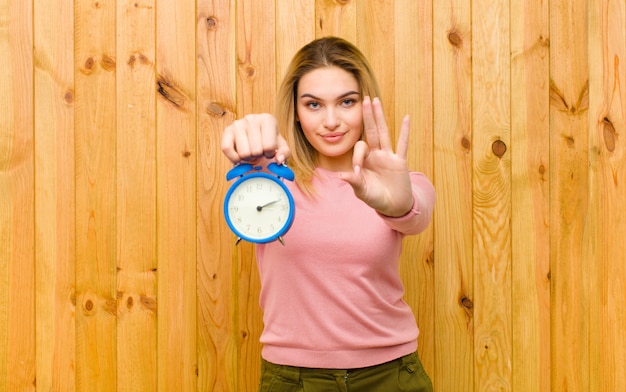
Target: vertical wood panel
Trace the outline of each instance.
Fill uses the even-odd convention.
[[[471,110],[472,78],[471,54],[472,50],[470,0],[451,0],[444,3],[433,1],[433,71],[434,184],[437,192],[437,204],[433,220],[435,252],[434,274],[435,318],[434,322],[435,340],[433,381],[438,391],[474,391],[473,356],[474,307],[472,247],[472,114]]]
[[[0,63],[0,68],[7,75],[0,84],[0,201],[0,390],[33,390],[35,386],[35,312],[34,191],[33,88],[33,37],[32,33],[33,23],[32,2],[14,2],[5,0],[0,2],[0,49],[3,54]]]
[[[36,319],[37,389],[49,391],[75,391],[75,288],[75,242],[74,115],[74,66],[73,61],[74,9],[62,0],[38,0],[34,2],[35,118],[35,143],[36,252]]]
[[[433,75],[432,62],[433,50],[432,23],[433,3],[429,0],[418,1],[403,0],[394,2],[395,50],[396,61],[394,73],[395,77],[395,124],[400,125],[405,115],[410,115],[411,126],[408,165],[411,170],[420,171],[433,180]],[[434,318],[434,224],[426,232],[405,239],[401,269],[401,275],[405,285],[406,293],[405,298],[414,311],[420,331],[418,349],[423,364],[428,374],[432,375],[434,371],[434,341],[435,337]]]
[[[117,231],[117,286],[118,318],[117,337],[118,371],[117,389],[121,391],[155,391],[157,386],[156,313],[156,199],[155,74],[155,0],[117,0],[117,7],[117,56],[119,60],[117,71]]]
[[[276,2],[272,0],[261,2],[250,0],[242,0],[238,2],[236,24],[238,33],[236,38],[237,46],[237,118],[249,113],[273,112],[276,86],[275,31],[275,14]],[[239,359],[239,385],[241,391],[255,391],[259,380],[260,350],[259,338],[262,327],[262,318],[259,302],[260,281],[254,256],[254,249],[250,244],[242,242],[236,248],[236,260],[238,267],[238,317],[240,338]]]
[[[156,0],[156,27],[157,78],[155,87],[157,91],[157,122],[156,126],[157,146],[157,246],[158,268],[158,344],[157,359],[159,391],[195,391],[197,387],[197,303],[196,299],[197,215],[197,169],[196,76],[195,1],[182,1]]]
[[[381,97],[379,97],[383,105],[385,116],[391,137],[394,138],[396,133],[395,120],[395,84],[394,79],[395,73],[395,47],[392,43],[394,42],[394,2],[389,0],[370,2],[357,2],[357,17],[356,21],[357,35],[356,44],[367,58],[376,76],[380,89]]]
[[[589,303],[585,286],[585,279],[590,270],[589,259],[585,259],[585,246],[586,240],[585,223],[589,210],[588,148],[588,116],[589,98],[588,94],[587,5],[586,0],[576,0],[567,3],[555,1],[550,2],[550,38],[551,42],[550,61],[550,201],[550,224],[551,232],[550,253],[552,288],[551,309],[551,361],[553,365],[551,381],[553,390],[589,391],[589,317],[586,313]]]
[[[626,390],[626,298],[626,269],[623,262],[626,251],[626,244],[623,240],[626,229],[626,218],[623,211],[626,204],[626,192],[622,189],[626,179],[626,168],[624,164],[626,152],[626,141],[624,137],[626,129],[626,93],[625,89],[626,73],[624,63],[626,59],[626,10],[624,2],[607,0],[598,2],[589,2],[589,75],[590,79],[589,102],[589,133],[590,189],[598,190],[590,193],[589,204],[595,213],[588,218],[589,234],[593,241],[588,253],[590,257],[589,264],[590,331],[589,348],[590,375],[589,388],[593,390],[619,391]]]
[[[236,281],[235,266],[232,262],[233,254],[233,237],[223,220],[222,205],[227,186],[224,175],[231,166],[220,150],[222,130],[235,119],[236,95],[235,31],[235,2],[231,0],[221,0],[210,3],[202,1],[198,3],[197,33],[198,67],[197,78],[199,135],[198,150],[199,154],[198,169],[198,341],[198,391],[239,391],[238,372],[239,366],[237,345],[239,334],[236,325],[237,308],[236,303]]]
[[[335,0],[315,0],[316,24],[316,37],[333,36],[341,37],[353,43],[357,43],[357,30],[356,25],[357,5],[357,1],[343,1],[339,2]]]
[[[0,69],[5,71],[0,94],[0,390],[171,391],[250,391],[257,390],[262,320],[258,304],[259,282],[253,247],[243,243],[236,247],[221,215],[229,164],[219,149],[222,129],[235,118],[253,112],[272,112],[276,88],[293,53],[314,37],[337,35],[357,44],[371,60],[380,83],[391,132],[406,113],[411,114],[412,132],[409,165],[433,178],[438,197],[433,224],[424,234],[406,239],[401,273],[420,326],[420,355],[438,391],[621,391],[626,389],[626,275],[624,167],[626,7],[622,1],[473,1],[215,0],[0,1]]]
[[[512,300],[511,305],[512,319],[512,365],[513,391],[550,391],[550,334],[549,203],[549,152],[550,144],[546,142],[546,132],[549,128],[549,27],[548,1],[511,1],[511,101],[512,207]]]
[[[96,3],[85,0],[75,0],[75,22],[76,28],[75,65],[76,101],[75,112],[76,162],[76,282],[77,298],[76,363],[77,391],[111,391],[116,389],[116,311],[117,307],[115,270],[116,242],[116,178],[116,129],[115,125],[116,111],[115,45],[116,7],[115,0],[102,0]]]
[[[475,360],[475,390],[511,390],[511,196],[510,73],[509,20],[510,13],[508,1],[495,2],[488,0],[472,1],[473,95],[472,101],[473,107],[473,210],[474,303],[479,305],[475,310],[474,334]]]
[[[276,10],[276,90],[277,90],[283,78],[286,69],[293,55],[303,46],[315,38],[315,2],[308,0],[277,0]]]

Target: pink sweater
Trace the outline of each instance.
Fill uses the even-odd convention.
[[[285,246],[277,242],[257,246],[257,261],[262,285],[260,303],[264,313],[264,328],[261,338],[263,359],[276,364],[317,368],[359,368],[383,363],[416,351],[419,332],[412,310],[403,299],[404,289],[399,273],[399,259],[404,235],[420,233],[429,223],[435,202],[435,194],[431,182],[421,173],[412,173],[414,208],[405,216],[398,218],[384,217],[357,198],[349,185],[338,178],[336,173],[318,169],[313,183],[318,193],[317,198],[308,198],[293,184],[289,185],[296,203],[295,221],[289,232],[284,236]]]

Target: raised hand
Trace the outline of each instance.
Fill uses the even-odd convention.
[[[276,120],[272,115],[264,113],[265,114],[251,114],[247,115],[241,119],[235,121],[224,130],[221,147],[223,152],[228,159],[234,163],[239,163],[243,161],[254,161],[266,159],[272,159],[281,165],[290,155],[290,151],[286,141],[279,133]]]
[[[407,115],[403,120],[395,154],[391,147],[391,142],[380,99],[365,97],[363,101],[363,119],[366,141],[360,141],[355,145],[353,155],[353,172],[340,172],[340,177],[352,186],[357,197],[382,214],[387,216],[394,217],[405,215],[411,209],[413,202],[412,190],[409,172],[406,161],[409,135],[409,119]]]

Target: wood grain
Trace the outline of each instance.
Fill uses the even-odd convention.
[[[0,60],[0,67],[5,75],[0,85],[0,294],[0,390],[35,390],[35,293],[34,212],[35,196],[33,185],[35,180],[34,159],[34,106],[32,69],[33,65],[33,12],[31,2],[13,2],[1,1],[0,6],[1,25],[0,36],[0,48],[3,54]]]
[[[512,249],[512,304],[512,391],[550,391],[550,252],[549,201],[550,144],[546,142],[546,131],[549,127],[549,25],[548,2],[511,2],[511,25],[511,86],[515,86],[511,91],[512,187],[511,213]]]
[[[585,256],[587,243],[585,223],[590,210],[589,199],[590,188],[588,167],[589,157],[589,131],[588,127],[589,89],[587,14],[587,2],[578,0],[568,3],[550,2],[550,79],[550,225],[551,325],[551,363],[555,364],[551,373],[551,384],[553,388],[571,391],[590,391],[589,378],[590,367],[589,348],[589,316],[585,310],[589,305],[586,277],[592,269]]]
[[[438,391],[586,391],[621,392],[626,389],[626,329],[624,182],[626,4],[613,0],[531,1],[444,0],[440,1],[260,0],[18,1],[0,0],[0,67],[4,72],[0,94],[0,390],[156,391],[255,391],[258,385],[262,316],[258,304],[259,282],[253,246],[235,243],[223,220],[224,173],[231,167],[218,146],[224,126],[247,113],[273,111],[276,88],[293,53],[312,38],[336,34],[358,45],[371,60],[383,90],[383,101],[394,137],[403,114],[411,115],[412,133],[408,164],[432,177],[438,195],[433,224],[424,234],[406,239],[400,272],[420,327],[419,354]]]
[[[356,22],[357,14],[357,1],[320,0],[315,0],[315,7],[316,21],[315,26],[316,32],[315,37],[334,36],[341,37],[353,43],[357,43],[357,26]]]
[[[76,33],[74,65],[76,89],[75,122],[76,224],[76,290],[77,300],[76,323],[76,390],[81,391],[115,391],[117,374],[116,334],[117,318],[116,272],[116,128],[115,124],[116,112],[116,89],[115,2],[106,0],[95,3],[80,0],[75,2],[75,17]]]
[[[156,196],[155,67],[155,0],[128,0],[117,2],[117,29],[120,33],[117,42],[118,59],[116,96],[117,106],[117,172],[116,176],[117,256],[117,310],[118,314],[117,337],[118,373],[117,386],[119,390],[154,391],[157,386],[157,315],[156,296],[157,292],[156,217]]]
[[[227,188],[225,173],[232,167],[219,148],[223,129],[234,120],[236,104],[235,22],[235,10],[230,0],[209,3],[205,2],[198,3],[197,49],[198,132],[198,251],[197,261],[198,267],[197,289],[198,300],[198,391],[238,391],[238,342],[236,289],[237,285],[232,245],[234,239],[223,218],[222,205]]]
[[[157,379],[159,391],[172,391],[176,390],[193,391],[197,389],[197,215],[197,160],[196,43],[196,25],[195,2],[156,0],[156,81],[155,85],[157,121],[156,125],[157,217],[157,229],[158,287],[157,294],[158,302],[157,367],[159,371]]]
[[[626,389],[626,272],[623,261],[626,248],[622,233],[626,233],[626,222],[623,211],[626,200],[626,193],[621,189],[626,179],[626,169],[623,164],[626,152],[626,142],[623,137],[626,126],[626,93],[624,83],[626,76],[624,61],[626,57],[626,7],[623,2],[601,1],[594,7],[589,8],[589,34],[588,38],[589,62],[589,188],[597,191],[589,193],[590,211],[595,212],[587,217],[589,248],[587,253],[589,265],[587,269],[590,305],[589,331],[589,362],[597,365],[590,367],[589,388],[593,390],[617,391]]]
[[[511,362],[512,358],[511,337],[511,155],[510,113],[511,91],[510,83],[509,10],[508,3],[487,1],[472,1],[472,26],[473,124],[472,137],[473,163],[472,168],[474,288],[474,302],[481,305],[474,310],[475,389],[511,391]]]
[[[474,391],[474,311],[478,305],[475,301],[473,286],[472,229],[472,67],[471,62],[472,50],[470,1],[452,0],[444,3],[433,3],[433,160],[434,171],[433,179],[437,195],[437,203],[433,221],[435,230],[434,239],[434,304],[435,308],[434,331],[434,368],[432,379],[437,391]]]
[[[75,287],[75,220],[70,218],[75,216],[74,108],[75,96],[74,85],[73,8],[62,6],[62,0],[46,1],[34,1],[34,36],[35,152],[35,202],[36,288],[35,292],[37,305],[36,318],[37,388],[43,390],[74,391],[76,382],[75,369],[76,358],[75,317],[76,298]],[[50,9],[54,10],[54,17],[50,17]]]

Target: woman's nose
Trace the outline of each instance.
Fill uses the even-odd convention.
[[[326,116],[324,120],[324,126],[328,129],[332,130],[338,127],[340,123],[337,114],[333,108],[329,108],[326,112]]]

